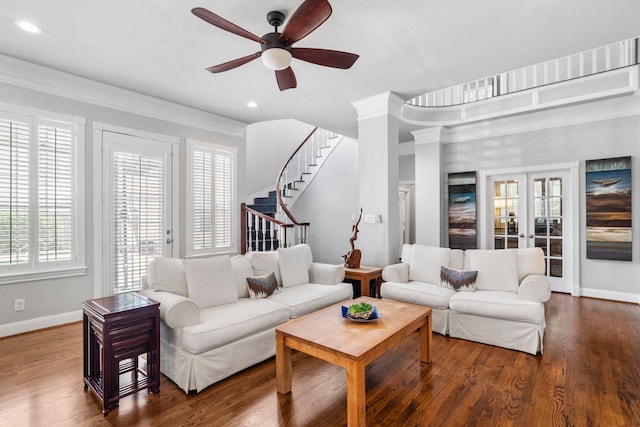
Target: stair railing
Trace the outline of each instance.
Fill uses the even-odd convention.
[[[295,191],[297,183],[303,182],[303,176],[311,173],[309,167],[316,165],[316,161],[321,155],[321,149],[327,147],[327,138],[328,132],[315,127],[296,149],[285,163],[279,173],[275,184],[278,207],[279,212],[282,212],[285,224],[290,224],[294,227],[291,231],[291,244],[308,243],[308,231],[310,224],[307,222],[299,222],[293,215],[287,206],[286,199],[291,198],[291,191]]]
[[[250,208],[245,203],[241,203],[241,230],[242,234],[241,245],[241,253],[244,254],[250,251],[265,251],[276,250],[279,246],[288,247],[293,238],[292,231],[294,224],[287,224],[266,214],[260,212]]]

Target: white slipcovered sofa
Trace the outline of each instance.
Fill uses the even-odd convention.
[[[545,274],[545,261],[543,251],[539,248],[492,250],[463,250],[404,244],[400,263],[384,267],[382,274],[381,297],[428,306],[432,308],[433,332],[535,354],[542,352],[545,323],[544,303],[551,297],[550,284]],[[463,270],[460,274],[475,275],[475,282],[457,292],[441,280],[441,274],[452,271],[447,269]]]
[[[329,305],[352,298],[353,287],[344,282],[344,266],[314,263],[308,244],[271,252],[255,252],[233,257],[221,256],[204,259],[187,259],[157,258],[148,265],[147,275],[143,279],[141,294],[160,302],[161,330],[161,371],[187,393],[192,390],[199,392],[210,385],[275,355],[275,327],[289,319],[309,313]],[[272,272],[277,280],[277,290],[273,294],[265,293],[250,296],[247,279],[260,276],[263,281]]]

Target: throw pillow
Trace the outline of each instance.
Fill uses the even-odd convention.
[[[238,294],[238,298],[245,298],[250,296],[247,289],[247,278],[255,275],[250,262],[245,256],[241,255],[236,255],[230,260],[233,273],[235,277]]]
[[[198,306],[198,308],[202,309],[235,302],[238,298],[238,294],[235,279],[231,267],[230,257],[226,256],[219,256],[214,258],[185,260],[183,262],[189,294],[189,298],[193,300]]]
[[[445,265],[449,265],[450,255],[450,248],[433,247],[415,244],[413,248],[411,262],[409,272],[409,280],[423,282],[438,285],[440,277],[440,266]]]
[[[188,290],[182,260],[174,258],[159,257],[151,261],[148,266],[147,273],[147,278],[150,289],[169,292],[186,297],[188,296]]]
[[[267,252],[248,252],[245,256],[249,261],[253,270],[252,276],[264,275],[273,272],[280,286],[282,286],[282,282],[281,277],[277,251],[269,251]]]
[[[251,299],[266,298],[274,293],[278,292],[278,284],[274,273],[268,273],[270,274],[254,277],[249,277],[246,279],[248,292]]]
[[[298,245],[288,248],[279,248],[278,253],[282,283],[283,287],[290,287],[310,282],[309,271],[312,261],[310,255],[310,248],[306,245]]]
[[[518,261],[516,251],[500,249],[496,250],[474,249],[470,249],[465,252],[465,257],[469,259],[468,269],[479,271],[476,283],[476,289],[481,290],[511,292],[517,293],[519,285],[518,274]]]
[[[442,266],[441,265],[440,282],[440,286],[456,291],[475,291],[475,285],[478,273],[478,271],[459,270]]]

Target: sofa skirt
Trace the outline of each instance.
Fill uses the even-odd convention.
[[[272,357],[275,355],[275,327],[200,354],[188,353],[167,340],[165,336],[161,336],[161,372],[187,393],[193,390],[197,392],[240,371]]]
[[[540,323],[531,323],[501,319],[496,319],[449,311],[449,337],[459,338],[525,352],[535,355],[543,350],[543,338],[545,326],[544,317]]]

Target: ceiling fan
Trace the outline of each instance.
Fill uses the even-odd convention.
[[[305,37],[316,29],[329,18],[333,10],[327,0],[305,0],[292,14],[282,32],[278,33],[278,29],[284,22],[285,17],[282,12],[272,11],[267,14],[267,21],[274,27],[274,31],[259,37],[248,31],[203,8],[199,7],[192,9],[192,13],[203,20],[217,27],[261,44],[261,51],[217,65],[207,68],[211,73],[217,73],[233,69],[260,57],[266,67],[275,71],[277,83],[281,91],[297,87],[296,77],[290,65],[292,57],[308,62],[329,67],[344,69],[350,68],[360,56],[352,53],[325,49],[307,48],[296,48],[292,45]]]

